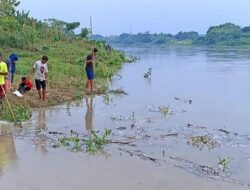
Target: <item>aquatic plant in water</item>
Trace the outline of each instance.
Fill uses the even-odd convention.
[[[164,117],[166,117],[169,113],[170,109],[169,111],[169,107],[165,106],[161,106],[160,105],[159,110]]]
[[[66,147],[71,151],[76,151],[74,152],[82,151],[82,146],[81,139],[79,139],[79,138],[75,136],[70,136],[72,137],[67,137],[59,138],[57,143],[55,143],[52,147],[56,148],[58,147],[62,147],[60,146]]]
[[[112,131],[109,129],[105,129],[104,133],[100,135],[96,134],[98,133],[94,131],[93,130],[87,139],[81,139],[78,137],[78,133],[75,132],[71,130],[71,135],[70,137],[66,137],[58,138],[57,142],[53,145],[51,146],[54,148],[65,147],[69,150],[75,152],[83,151],[85,146],[86,146],[86,151],[88,152],[95,153],[101,149],[103,148],[103,146],[109,143],[109,140],[107,139],[110,135]]]
[[[218,165],[221,170],[224,171],[228,169],[229,169],[229,167],[231,159],[229,158],[223,158],[222,160],[219,156],[219,160]]]
[[[125,61],[127,63],[131,63],[136,62],[141,58],[136,56],[131,55],[127,57],[126,56]]]
[[[193,147],[198,148],[201,150],[206,146],[209,150],[211,150],[219,146],[219,143],[217,142],[211,137],[207,135],[203,136],[196,136],[190,137],[190,138],[187,143],[188,145],[192,145]]]
[[[112,130],[108,129],[105,129],[104,133],[100,135],[97,135],[97,133],[93,131],[92,131],[90,135],[86,141],[86,151],[89,152],[94,153],[103,148],[104,145],[108,144],[109,140],[108,142],[107,137],[111,135]]]

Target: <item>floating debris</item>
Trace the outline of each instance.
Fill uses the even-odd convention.
[[[121,89],[109,90],[108,93],[109,93],[117,95],[121,95],[119,94],[124,95],[128,95],[128,93],[126,93],[123,89],[119,88]]]
[[[125,60],[126,63],[131,63],[136,62],[141,59],[140,58],[139,56],[129,55],[131,56],[126,57]]]
[[[131,112],[133,113],[128,116],[116,115],[110,117],[110,118],[113,122],[117,121],[115,122],[122,121],[127,121],[131,122],[135,124],[150,123],[151,121],[152,120],[148,117],[138,116],[133,112]]]
[[[178,136],[178,134],[176,133],[172,133],[168,134],[161,135],[159,136],[163,139],[167,137],[174,136]]]
[[[133,152],[125,149],[119,148],[119,150],[127,153],[131,155],[130,156],[136,155],[137,156],[143,159],[148,160],[155,162],[159,160],[158,159],[150,156],[146,154],[139,152],[141,151]]]
[[[128,127],[119,126],[121,127],[116,127],[117,130],[126,130],[127,128]]]
[[[192,145],[193,147],[198,148],[202,151],[205,146],[210,150],[215,149],[213,148],[219,147],[219,143],[214,140],[213,139],[213,138],[207,135],[203,136],[196,136],[190,137],[190,138],[187,143],[188,145]]]
[[[149,68],[147,72],[147,73],[144,74],[144,78],[150,79],[149,78],[151,77],[152,73],[152,68]]]
[[[123,121],[125,119],[121,117],[123,116],[119,115],[121,116],[111,116],[111,120],[114,122],[115,121]]]
[[[183,101],[181,102],[192,104],[193,101],[190,99],[182,99],[177,97],[173,98],[176,100]]]
[[[79,133],[73,130],[70,131],[71,135],[74,135],[78,137],[79,134],[77,134]]]
[[[132,129],[136,126],[135,125],[133,122],[131,125],[131,129]]]
[[[219,129],[218,131],[222,132],[228,134],[226,135],[230,134],[230,132],[224,129]]]
[[[172,109],[172,108],[169,107],[171,106],[161,106],[157,107],[153,106],[150,106],[146,109],[150,112],[159,112],[165,117],[168,115],[175,115],[177,111]]]
[[[57,135],[63,135],[63,133],[54,131],[48,131],[48,134]]]
[[[202,176],[215,177],[219,176],[219,171],[209,166],[201,165],[195,163],[191,161],[178,157],[174,157],[170,156],[170,159],[183,163],[183,165],[174,165],[177,167],[182,168],[188,171],[190,171],[199,176]]]

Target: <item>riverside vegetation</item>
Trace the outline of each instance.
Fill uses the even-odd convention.
[[[41,58],[42,55],[47,55],[49,58],[48,68],[49,66],[48,95],[48,100],[44,103],[38,100],[36,89],[29,92],[22,98],[18,98],[11,94],[11,92],[7,92],[7,96],[10,102],[17,120],[26,120],[30,118],[31,114],[30,108],[44,106],[52,106],[82,98],[84,94],[85,84],[86,80],[84,68],[84,61],[87,54],[91,52],[92,48],[96,47],[99,51],[95,69],[96,73],[96,83],[97,93],[101,93],[106,92],[108,87],[106,79],[110,77],[121,68],[123,62],[125,62],[125,56],[120,52],[115,50],[109,51],[105,50],[106,44],[102,42],[98,42],[88,39],[89,32],[87,28],[83,28],[80,34],[75,34],[74,30],[81,25],[79,22],[68,23],[57,19],[48,19],[44,21],[40,21],[29,16],[29,12],[22,11],[18,11],[17,8],[20,2],[15,0],[0,0],[0,50],[6,58],[9,54],[14,52],[19,55],[20,60],[17,64],[17,69],[13,89],[17,89],[21,76],[25,76],[29,75],[33,78],[31,71],[33,63]],[[5,100],[0,108],[0,120],[14,121],[7,104]]]
[[[250,26],[243,27],[230,23],[226,23],[221,25],[215,26],[211,26],[204,35],[198,33],[194,31],[186,32],[181,31],[174,35],[172,34],[159,33],[159,34],[147,32],[143,33],[133,34],[124,33],[118,36],[114,36],[104,37],[100,35],[96,35],[92,36],[92,39],[101,40],[105,41],[109,43],[120,44],[127,44],[132,45],[130,44],[164,45],[182,45],[205,46],[250,46]]]

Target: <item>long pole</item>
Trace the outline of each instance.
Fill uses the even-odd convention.
[[[12,109],[9,101],[6,93],[2,85],[0,85],[2,90],[4,93],[4,95],[7,101],[8,106],[11,112],[12,116],[14,120],[14,122],[16,122],[16,118],[14,114],[13,109]]]

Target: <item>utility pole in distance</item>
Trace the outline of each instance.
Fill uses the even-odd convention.
[[[92,20],[92,16],[90,16],[90,34],[92,37],[93,33]]]

